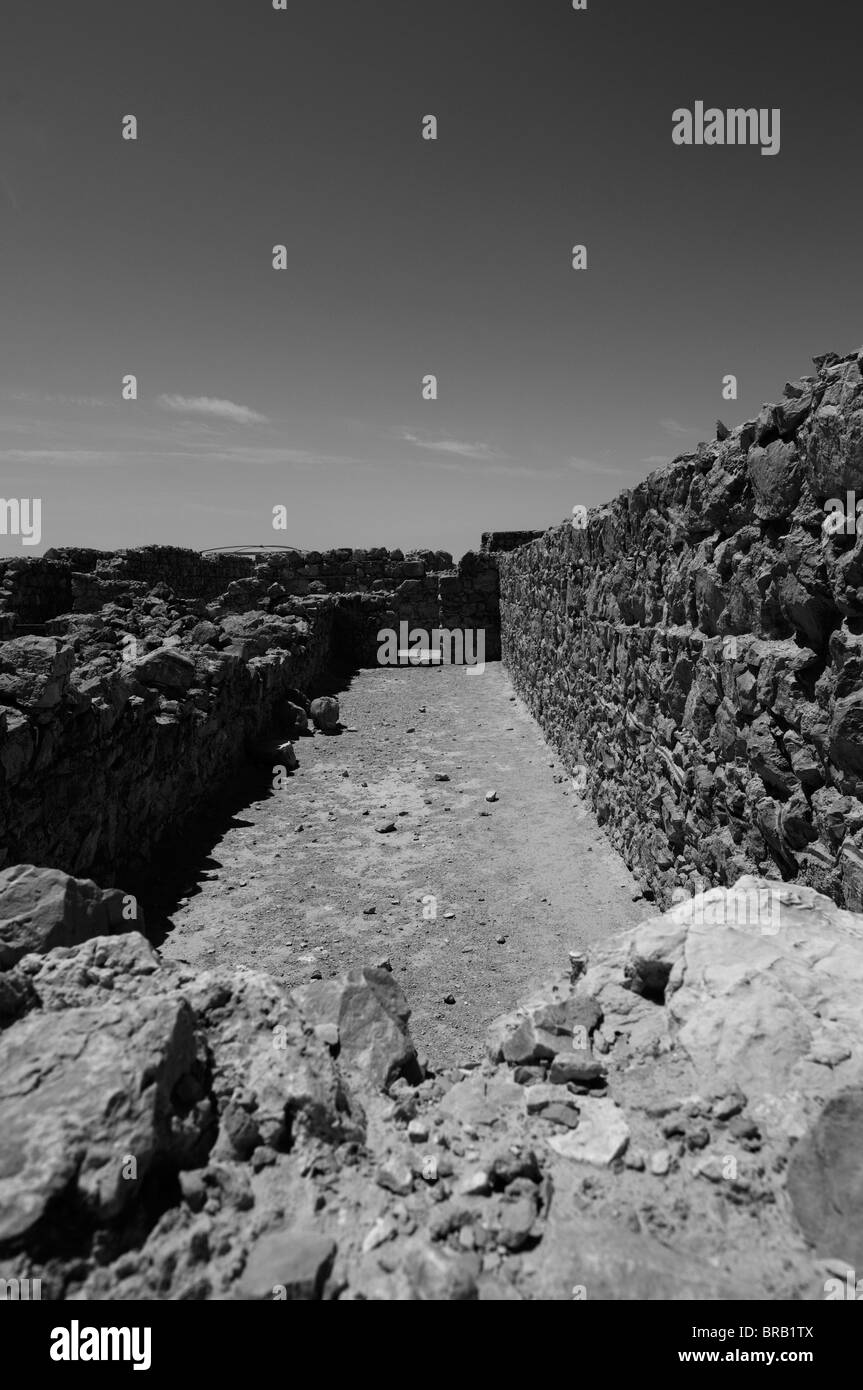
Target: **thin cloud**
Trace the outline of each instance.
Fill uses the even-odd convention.
[[[660,425],[663,430],[670,435],[677,437],[684,436],[688,436],[694,433],[692,429],[671,418],[667,418],[660,421]]]
[[[31,463],[51,465],[77,465],[108,464],[117,461],[117,453],[108,451],[63,449],[59,450],[17,449],[0,450],[0,463]]]
[[[190,398],[175,394],[163,394],[158,397],[158,404],[164,409],[177,412],[212,416],[239,424],[268,423],[267,417],[247,407],[228,400],[203,396]]]
[[[313,468],[323,465],[356,466],[360,461],[349,456],[331,455],[303,449],[279,447],[251,447],[239,446],[231,449],[213,449],[205,446],[199,450],[171,451],[159,451],[159,457],[182,457],[198,459],[203,462],[226,462],[237,465],[264,466],[292,465]]]
[[[436,441],[424,440],[411,432],[403,431],[401,438],[406,442],[422,448],[446,454],[457,455],[464,458],[481,460],[492,459],[499,456],[486,443],[469,443],[448,439]]]
[[[302,449],[241,447],[216,449],[206,446],[196,449],[167,449],[156,446],[151,448],[102,450],[72,449],[12,449],[0,450],[0,463],[32,463],[52,466],[110,465],[117,468],[130,467],[144,459],[154,464],[169,460],[181,460],[208,466],[224,462],[234,467],[253,466],[291,466],[313,470],[323,465],[341,465],[354,467],[359,461],[346,456],[328,455]]]

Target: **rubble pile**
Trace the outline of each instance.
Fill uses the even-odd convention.
[[[270,977],[250,970],[197,972],[161,961],[136,924],[118,922],[113,895],[54,872],[18,866],[0,873],[0,1251],[4,1277],[41,1278],[44,1298],[441,1300],[815,1298],[863,1258],[860,1196],[863,1125],[863,1025],[854,1006],[863,986],[863,920],[805,886],[780,885],[781,931],[762,932],[736,909],[764,885],[755,879],[685,902],[607,943],[494,1024],[475,1055],[445,1075],[427,1075],[409,1032],[409,1006],[389,971],[373,967],[285,992]]]

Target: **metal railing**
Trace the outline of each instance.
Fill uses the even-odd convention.
[[[255,554],[271,552],[286,552],[299,555],[304,553],[300,548],[286,545],[268,544],[254,544],[213,547],[205,548],[199,552],[203,555],[228,554]]]

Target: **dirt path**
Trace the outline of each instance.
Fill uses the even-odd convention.
[[[477,675],[457,667],[366,670],[339,696],[345,733],[297,740],[300,766],[286,784],[245,807],[215,839],[205,868],[170,911],[174,928],[161,947],[166,956],[202,965],[213,962],[264,967],[289,986],[388,957],[413,1009],[412,1028],[419,1050],[437,1067],[479,1057],[487,1023],[567,962],[567,953],[645,917],[647,905],[632,903],[635,882],[573,791],[567,771],[549,750],[499,663]],[[397,827],[388,834],[377,829],[390,821]]]

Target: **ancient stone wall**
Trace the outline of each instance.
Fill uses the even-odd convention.
[[[440,604],[439,608],[440,626],[448,630],[459,629],[484,632],[485,660],[500,660],[500,609],[499,576],[496,558],[481,552],[467,552],[460,562],[455,574],[441,575],[439,581]]]
[[[70,610],[73,605],[72,566],[64,560],[45,557],[22,557],[0,559],[0,634],[12,636],[17,625],[39,625],[58,613]]]
[[[499,531],[482,533],[481,542],[481,552],[485,555],[511,551],[543,535],[543,530],[533,530],[531,531]]]
[[[141,593],[163,584],[179,598],[212,601],[224,595],[225,605],[239,612],[268,601],[318,594],[388,593],[398,598],[397,610],[421,625],[437,621],[439,576],[448,576],[444,605],[447,616],[459,626],[464,613],[497,622],[497,604],[481,596],[495,593],[495,568],[490,556],[468,553],[457,567],[448,551],[419,550],[407,553],[382,548],[318,551],[266,552],[259,555],[207,554],[170,546],[147,546],[114,552],[56,548],[39,557],[18,557],[0,561],[0,620],[6,619],[8,627],[40,625],[65,612],[95,612],[118,596]]]
[[[107,885],[146,867],[157,847],[194,819],[196,808],[241,765],[248,740],[266,730],[290,691],[314,692],[347,668],[377,664],[380,630],[488,627],[484,659],[500,656],[496,563],[469,553],[456,568],[447,552],[360,551],[208,557],[164,546],[115,553],[53,551],[49,557],[9,561],[0,575],[0,620],[5,617],[0,646],[0,865],[22,861],[93,875]]]
[[[786,384],[782,400],[731,432],[720,426],[717,440],[677,459],[607,505],[591,511],[582,530],[567,522],[511,552],[499,554],[503,659],[551,744],[569,760],[609,836],[644,885],[666,903],[674,887],[733,883],[741,873],[755,872],[807,883],[856,911],[863,905],[863,524],[856,526],[856,495],[863,497],[863,353],[815,358],[816,374]]]
[[[304,618],[274,620],[260,613],[252,624],[223,627],[192,611],[176,617],[167,604],[149,599],[137,609],[53,620],[51,636],[22,636],[0,646],[0,863],[28,862],[94,875],[108,886],[147,867],[157,846],[194,819],[197,807],[244,761],[247,740],[265,730],[292,689],[312,689],[326,670],[332,638],[333,602],[326,599]],[[140,632],[130,656],[129,636]]]

